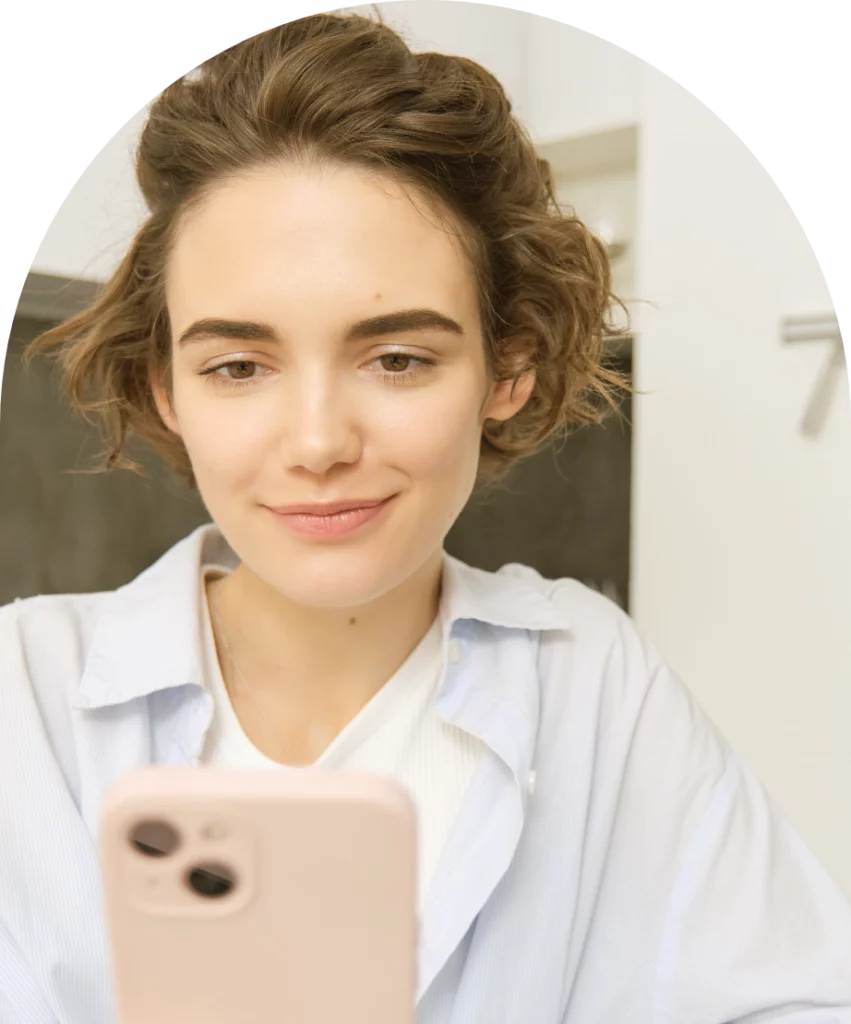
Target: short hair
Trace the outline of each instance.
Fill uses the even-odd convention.
[[[517,379],[529,369],[535,372],[534,392],[522,410],[507,422],[485,421],[481,442],[480,482],[492,482],[555,435],[601,420],[616,404],[626,380],[606,362],[606,338],[613,333],[612,271],[605,245],[571,212],[558,207],[550,165],[540,158],[498,80],[473,60],[431,52],[416,54],[390,26],[357,14],[329,14],[306,17],[261,33],[223,51],[167,87],[152,104],[136,150],[136,177],[149,212],[117,269],[88,309],[39,336],[29,354],[51,349],[59,358],[71,406],[102,429],[105,445],[102,467],[140,468],[125,454],[129,434],[149,442],[184,479],[193,480],[184,443],[162,423],[153,398],[152,376],[169,368],[172,341],[164,288],[166,262],[179,220],[223,181],[255,168],[289,159],[330,161],[377,170],[410,185],[453,216],[466,242],[476,277],[488,368],[495,380]],[[517,339],[523,341],[523,364],[517,362]]]

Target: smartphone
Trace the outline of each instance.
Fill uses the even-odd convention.
[[[107,792],[101,814],[99,840],[104,897],[119,1024],[413,1024],[415,1014],[417,905],[415,812],[409,796],[389,779],[341,771],[271,771],[158,766],[127,773]]]

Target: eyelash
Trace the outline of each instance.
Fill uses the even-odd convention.
[[[438,361],[423,357],[415,356],[403,351],[384,353],[376,358],[371,362],[379,362],[383,359],[398,356],[408,360],[412,363],[416,364],[414,369],[394,372],[390,371],[383,371],[378,374],[383,382],[395,385],[409,383],[417,378],[424,369],[436,366]],[[252,377],[241,379],[229,378],[219,372],[236,365],[243,364],[259,368],[261,364],[256,360],[244,359],[232,359],[198,371],[199,376],[204,377],[220,385],[237,388],[256,384],[260,378]]]

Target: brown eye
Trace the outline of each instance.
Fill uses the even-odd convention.
[[[385,355],[380,356],[383,363],[385,359],[390,359],[390,365],[385,364],[383,368],[391,373],[398,373],[408,370],[408,366],[414,357],[413,355],[407,355],[402,352],[389,352]],[[394,358],[402,362],[403,366],[399,366],[399,362],[393,363]]]
[[[200,375],[207,379],[219,382],[224,386],[234,384],[259,382],[272,372],[266,367],[254,360],[244,359],[233,359],[233,360],[199,371]]]
[[[228,364],[220,369],[225,370],[230,378],[236,380],[242,380],[249,379],[254,376],[257,366],[255,362],[240,360]]]
[[[414,381],[423,373],[437,365],[435,360],[404,352],[389,352],[374,357],[369,361],[369,366],[373,373],[379,373],[379,379],[387,383],[396,378],[395,383],[402,384]]]

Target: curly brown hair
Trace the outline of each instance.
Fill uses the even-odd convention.
[[[550,167],[538,155],[497,79],[470,59],[436,53],[416,53],[387,25],[359,15],[321,14],[279,26],[229,48],[167,87],[152,105],[138,144],[135,173],[149,212],[120,265],[89,308],[37,338],[30,353],[51,349],[59,358],[71,404],[90,421],[99,421],[106,441],[104,467],[139,468],[124,453],[128,434],[147,440],[187,481],[193,478],[184,444],[161,422],[151,387],[154,373],[167,373],[172,343],[164,292],[165,268],[179,219],[224,179],[280,159],[330,160],[382,170],[432,198],[461,225],[476,274],[489,369],[495,380],[515,379],[532,369],[536,376],[533,394],[520,413],[504,423],[487,421],[483,428],[480,479],[490,483],[553,436],[580,425],[597,422],[616,404],[625,380],[605,362],[605,339],[613,333],[610,264],[605,247],[578,218],[557,206]],[[523,342],[524,362],[517,364],[517,340]]]

